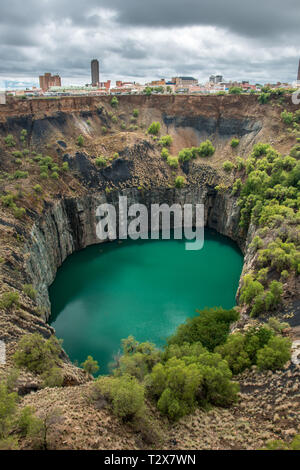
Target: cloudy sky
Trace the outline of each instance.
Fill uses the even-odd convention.
[[[300,0],[294,0],[98,0],[0,0],[0,80],[36,81],[37,76],[47,71],[60,74],[64,84],[90,83],[90,60],[97,57],[100,61],[101,79],[134,79],[141,82],[151,79],[168,78],[177,75],[193,75],[204,83],[211,73],[220,73],[227,79],[249,79],[253,82],[280,81],[295,81],[300,53]]]

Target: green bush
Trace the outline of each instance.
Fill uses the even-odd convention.
[[[9,193],[6,195],[1,197],[1,200],[4,206],[12,208],[15,206],[15,202],[16,196],[14,194],[10,193]]]
[[[268,268],[262,268],[257,272],[256,279],[256,280],[263,284],[266,284],[267,280],[267,278],[269,270]]]
[[[147,387],[149,394],[157,400],[158,409],[172,420],[176,420],[187,414],[191,413],[197,405],[204,406],[209,403],[219,406],[227,406],[237,400],[237,393],[239,390],[239,386],[230,381],[232,374],[227,364],[219,354],[213,354],[201,349],[201,345],[197,355],[197,349],[189,351],[195,355],[189,356],[184,355],[187,351],[187,347],[191,347],[191,345],[183,345],[184,351],[179,359],[174,356],[167,360],[164,364],[160,363],[154,366],[152,372],[147,378]]]
[[[85,142],[84,139],[83,135],[80,134],[77,139],[76,143],[79,147],[83,147]]]
[[[231,382],[232,374],[226,361],[225,362],[219,354],[212,354],[207,352],[199,357],[200,371],[203,376],[203,388],[200,392],[200,396],[198,397],[199,403],[204,405],[207,403],[217,406],[226,407],[230,406],[238,400],[239,384]]]
[[[13,307],[18,307],[19,305],[19,294],[16,292],[7,292],[3,293],[0,299],[0,308],[2,308],[8,310],[12,308]]]
[[[36,291],[33,287],[32,284],[25,284],[23,287],[23,292],[27,295],[33,300],[35,300],[37,295]]]
[[[160,351],[150,342],[138,343],[131,335],[128,338],[122,341],[123,354],[118,361],[114,369],[114,376],[121,376],[125,374],[135,377],[140,381],[143,381],[146,375],[150,373],[153,367],[160,359]]]
[[[236,167],[238,171],[241,171],[245,169],[245,163],[244,159],[238,156],[236,158]]]
[[[299,144],[295,144],[297,145],[293,146],[290,152],[290,156],[295,158],[298,159],[300,158],[300,146]]]
[[[43,386],[46,387],[50,388],[61,387],[63,384],[63,376],[59,367],[54,366],[47,370],[42,374],[43,382]]]
[[[232,187],[232,195],[234,196],[239,194],[242,187],[242,181],[239,177],[234,183]]]
[[[266,248],[259,251],[259,255],[258,262],[262,267],[271,265],[270,266],[275,269],[280,273],[284,270],[290,271],[297,268],[297,266],[300,261],[300,256],[299,251],[294,243],[290,242],[284,242],[278,238],[276,240],[269,243]]]
[[[159,134],[161,126],[160,122],[151,122],[153,123],[149,126],[148,130],[148,134],[155,135],[155,136]]]
[[[81,364],[82,368],[89,374],[93,375],[97,373],[99,370],[99,366],[97,361],[93,359],[93,357],[92,356],[88,356],[86,360],[86,361]]]
[[[126,374],[120,377],[100,377],[95,383],[93,389],[93,397],[96,399],[103,396],[111,402],[113,413],[124,421],[131,421],[142,413],[144,409],[144,389],[143,385],[139,384],[136,378],[135,378]]]
[[[238,146],[240,142],[240,140],[236,138],[233,138],[231,141],[231,147],[234,148]]]
[[[3,441],[8,438],[12,428],[15,421],[15,415],[17,410],[17,406],[18,396],[16,393],[10,393],[5,383],[0,382],[0,445],[3,445],[2,449],[5,449]]]
[[[210,351],[214,351],[215,347],[225,342],[230,330],[230,324],[238,319],[239,315],[237,311],[233,309],[229,310],[226,310],[221,308],[198,310],[198,315],[192,318],[188,318],[185,323],[179,325],[174,335],[168,339],[168,345],[176,344],[181,345],[186,342],[191,343],[199,342]]]
[[[271,93],[263,92],[261,92],[258,97],[258,100],[260,104],[267,104],[269,101],[271,97]]]
[[[251,315],[254,317],[259,315],[264,312],[274,310],[279,305],[281,301],[282,289],[282,284],[276,281],[272,281],[270,285],[270,289],[265,291],[263,284],[259,280],[254,278],[252,274],[246,274],[243,279],[243,284],[241,289],[240,298],[240,303],[244,305],[252,306]],[[265,278],[261,280],[265,283]]]
[[[191,160],[194,156],[193,150],[190,148],[184,148],[186,149],[182,149],[178,154],[178,160],[181,162],[183,162]]]
[[[224,345],[219,346],[214,350],[218,353],[226,360],[233,374],[237,374],[250,367],[252,363],[246,350],[245,351],[246,342],[246,338],[243,334],[239,333],[235,333],[230,335]]]
[[[173,358],[167,361],[165,365],[161,364],[155,365],[151,374],[148,380],[148,385],[151,395],[158,398],[157,406],[160,411],[171,419],[176,420],[194,410],[196,406],[196,394],[202,382],[202,377],[199,369],[196,364],[191,364],[187,365],[184,360]]]
[[[273,450],[271,451],[278,450],[300,450],[300,434],[296,435],[295,435],[291,443],[287,443],[281,440],[276,440],[268,441],[266,445],[266,448],[261,449],[264,450]]]
[[[13,212],[14,216],[18,219],[22,219],[26,214],[26,212],[25,208],[21,207],[17,207],[17,206],[13,208]]]
[[[119,103],[118,98],[115,96],[113,96],[113,97],[110,104],[111,104],[111,107],[116,108],[118,107]]]
[[[105,157],[104,156],[101,156],[97,157],[95,161],[96,165],[100,168],[103,168],[107,166],[107,161]]]
[[[62,170],[65,172],[69,171],[69,163],[67,162],[63,162],[62,166]]]
[[[17,426],[18,432],[23,438],[26,437],[30,439],[33,443],[36,437],[40,434],[42,427],[42,421],[34,415],[34,408],[27,406],[21,410],[19,417],[18,415]]]
[[[16,195],[12,194],[13,193],[9,193],[6,195],[1,197],[1,200],[3,205],[12,209],[13,213],[15,217],[20,219],[24,217],[26,215],[26,211],[25,209],[21,207],[17,207],[15,203]]]
[[[228,173],[232,171],[234,167],[234,164],[230,161],[225,161],[223,164],[223,168],[227,173],[228,171]]]
[[[46,340],[42,336],[37,333],[24,335],[18,343],[17,349],[13,357],[14,364],[18,367],[23,367],[30,371],[38,374],[42,374],[46,373],[58,365],[60,365],[61,360],[59,358],[61,350],[60,342],[53,336]]]
[[[206,140],[206,141],[201,143],[198,149],[199,156],[202,157],[207,157],[211,156],[215,153],[215,149],[210,140]]]
[[[258,351],[257,356],[257,364],[260,369],[269,369],[274,370],[281,369],[291,357],[291,342],[288,338],[274,337],[262,349]]]
[[[158,143],[164,147],[170,147],[173,141],[172,137],[169,135],[164,135],[166,136],[162,136],[159,141],[160,142]]]
[[[257,235],[258,236],[255,236],[250,245],[250,247],[254,249],[256,251],[263,246],[263,242],[261,238]]]
[[[133,113],[133,117],[138,118],[139,116],[139,110],[138,109],[134,109],[132,115]]]
[[[42,157],[39,160],[39,164],[41,171],[45,171],[52,167],[53,163],[53,161],[52,157],[48,156],[44,157],[40,156]],[[83,138],[82,135],[81,137]],[[81,139],[80,140],[81,142]]]
[[[153,88],[152,88],[148,86],[143,90],[143,93],[147,95],[148,96],[150,96],[152,94]]]
[[[16,143],[12,134],[8,134],[5,138],[4,141],[7,147],[15,147],[16,145]]]
[[[175,187],[177,188],[181,188],[185,186],[186,182],[185,178],[184,177],[180,175],[181,176],[177,176],[175,180]]]
[[[15,172],[13,176],[14,179],[24,179],[28,178],[28,174],[29,175],[27,171],[24,171],[19,170],[15,171]]]
[[[241,94],[242,92],[242,88],[235,86],[231,87],[229,90],[229,94]]]
[[[12,151],[12,156],[16,158],[21,159],[23,156],[23,152],[19,151],[14,151],[13,153]]]
[[[247,304],[249,305],[256,296],[264,292],[264,288],[263,286],[259,281],[255,280],[251,274],[246,274],[243,278],[243,282],[241,290],[240,301],[243,304]]]
[[[33,188],[36,193],[41,194],[43,192],[42,187],[38,184],[33,187],[35,188]]]
[[[292,123],[294,120],[294,114],[291,112],[287,112],[287,110],[285,110],[281,113],[281,117],[284,123],[288,125]]]
[[[259,328],[254,327],[250,328],[244,334],[237,332],[228,336],[226,343],[215,348],[215,352],[220,354],[227,362],[233,374],[238,374],[249,368],[257,363],[258,352],[267,345],[274,336],[274,332],[269,328],[260,326]]]
[[[268,327],[277,333],[282,333],[283,330],[289,328],[290,328],[289,324],[285,322],[280,322],[277,318],[273,317],[270,317],[268,321]]]
[[[267,311],[275,310],[280,305],[281,301],[281,297],[283,292],[283,288],[281,283],[275,280],[270,283],[269,290],[264,291],[260,292],[255,296],[254,296],[250,302],[245,302],[249,305],[252,304],[251,316],[255,317]],[[259,281],[253,281],[256,283]]]
[[[169,151],[165,148],[163,148],[161,152],[161,157],[166,160],[167,160],[169,156]]]
[[[172,156],[168,156],[167,158],[167,162],[170,167],[176,169],[179,167],[178,157]]]
[[[298,108],[294,113],[294,121],[300,123],[300,111]]]
[[[103,134],[106,134],[107,132],[107,128],[104,126],[103,125],[101,129]]]

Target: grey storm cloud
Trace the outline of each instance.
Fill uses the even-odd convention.
[[[0,2],[0,76],[12,77],[19,75],[33,77],[46,71],[58,72],[63,76],[89,78],[89,60],[97,56],[101,62],[101,72],[107,77],[121,77],[154,78],[179,74],[193,74],[202,79],[215,72],[221,72],[228,78],[237,78],[293,80],[299,55],[300,33],[299,23],[300,13],[300,0],[253,0],[247,2],[239,0],[125,0],[13,0]]]
[[[249,1],[233,0],[186,0],[177,2],[173,0],[153,0],[149,1],[133,0],[104,0],[102,4],[117,11],[119,21],[124,24],[133,25],[141,25],[153,27],[170,27],[192,25],[216,25],[250,37],[278,36],[287,33],[295,32],[299,33],[300,5],[299,0],[287,0],[283,2],[279,0],[253,0]]]
[[[38,22],[46,22],[51,19],[58,22],[67,18],[71,20],[74,24],[92,28],[101,25],[101,18],[96,11],[100,6],[116,13],[116,19],[120,24],[133,26],[162,27],[171,27],[201,25],[215,25],[251,37],[259,37],[280,36],[286,34],[299,33],[300,4],[299,0],[269,0],[265,1],[259,0],[244,1],[238,0],[153,0],[149,1],[141,0],[74,0],[26,0],[26,8],[21,0],[11,0],[7,2],[1,2],[1,13],[0,22],[14,25],[15,27],[34,24]]]

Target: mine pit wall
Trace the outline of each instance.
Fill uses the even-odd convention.
[[[109,194],[103,193],[94,193],[81,198],[63,199],[58,200],[46,210],[44,215],[33,227],[25,249],[30,255],[26,262],[26,271],[28,282],[32,283],[37,291],[37,300],[40,305],[46,307],[45,320],[48,320],[50,312],[50,303],[48,293],[48,288],[54,280],[58,269],[70,254],[91,245],[101,243],[96,234],[96,209],[100,204],[109,203],[115,205],[118,217],[118,208],[119,196],[127,196],[129,205],[136,203],[145,204],[150,212],[150,205],[155,203],[178,204],[204,204],[205,210],[205,225],[213,229],[237,242],[242,251],[245,252],[247,244],[239,229],[239,209],[235,198],[226,193],[219,193],[211,187],[195,188],[190,187],[182,190],[161,188],[148,191],[141,191],[136,188],[129,188],[119,192],[115,191]]]
[[[216,134],[222,140],[232,136],[245,137],[246,141],[254,139],[264,126],[265,116],[270,110],[266,108],[260,108],[256,96],[236,96],[232,95],[222,96],[169,96],[165,95],[157,96],[153,95],[149,97],[140,95],[136,96],[119,96],[118,114],[122,120],[131,115],[132,111],[136,106],[140,111],[140,117],[144,123],[149,124],[154,120],[159,120],[167,132],[180,129],[193,129],[199,137],[204,138]],[[28,133],[28,143],[35,145],[43,144],[50,136],[59,134],[72,137],[74,132],[82,132],[92,136],[96,134],[101,125],[111,128],[111,123],[107,113],[112,109],[110,105],[111,97],[71,97],[56,99],[40,99],[20,101],[8,99],[7,105],[0,106],[0,137],[11,133],[18,137],[22,129],[26,129]],[[93,118],[95,126],[89,126],[85,123],[87,118]]]

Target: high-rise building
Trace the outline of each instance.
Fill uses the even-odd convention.
[[[91,70],[92,86],[98,86],[100,81],[100,80],[99,61],[97,59],[93,59],[91,62]]]
[[[211,75],[209,78],[209,82],[213,84],[222,83],[223,81],[223,76],[221,75]]]
[[[55,86],[61,86],[61,79],[59,75],[56,75],[52,76],[51,73],[45,73],[44,75],[40,76],[39,77],[40,88],[44,91],[47,91],[50,87]]]
[[[215,79],[215,83],[222,83],[223,81],[223,76],[221,75],[216,75]]]
[[[299,60],[298,70],[297,81],[300,82],[300,58]]]

